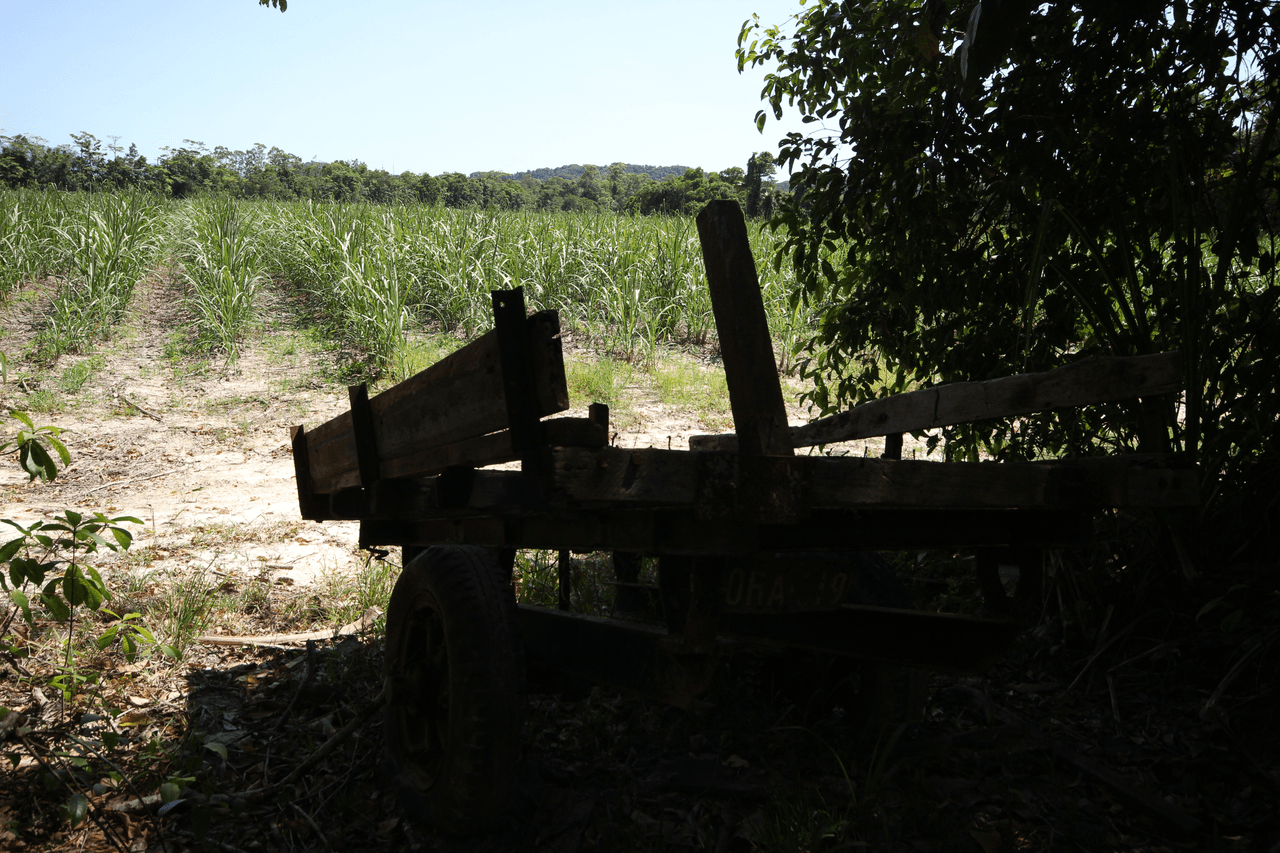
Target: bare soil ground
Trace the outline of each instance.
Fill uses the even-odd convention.
[[[553,850],[895,850],[912,851],[1270,849],[1279,839],[1275,755],[1243,741],[1229,721],[1199,714],[1215,678],[1177,667],[1209,641],[1179,639],[1172,616],[1161,630],[1148,622],[1116,643],[1081,649],[1050,619],[985,678],[933,677],[923,721],[866,743],[847,730],[841,670],[806,656],[763,654],[734,659],[698,711],[685,712],[600,689],[533,684],[515,813],[483,838],[441,838],[403,814],[382,780],[380,720],[369,712],[381,686],[380,625],[375,617],[397,572],[358,550],[355,524],[303,522],[299,517],[287,428],[321,423],[347,407],[336,355],[317,345],[302,308],[279,294],[268,304],[265,323],[233,368],[200,358],[187,345],[188,321],[173,285],[158,277],[143,283],[119,332],[93,356],[65,357],[53,368],[12,363],[34,329],[20,302],[10,314],[1,346],[12,358],[5,403],[61,427],[74,460],[53,484],[29,483],[13,464],[0,470],[0,515],[26,523],[67,507],[141,518],[130,552],[93,559],[119,599],[110,606],[145,611],[157,631],[178,630],[182,601],[217,601],[193,633],[270,636],[352,625],[351,633],[310,644],[277,639],[250,646],[187,642],[177,663],[152,653],[133,663],[81,644],[76,671],[97,680],[71,685],[66,702],[50,684],[64,627],[45,621],[17,638],[33,656],[0,658],[0,704],[20,712],[22,724],[0,734],[0,755],[14,756],[0,773],[0,850]],[[680,447],[709,425],[692,414],[669,410],[640,383],[630,390],[634,415],[615,441],[624,446]],[[974,601],[974,590],[941,574],[920,579],[917,598],[945,591],[951,604]],[[76,793],[85,795],[89,817],[73,827],[63,811]],[[90,361],[89,381],[73,392],[67,369]],[[348,723],[355,731],[326,756],[316,750]],[[166,805],[158,795],[164,782],[177,782],[183,796]]]

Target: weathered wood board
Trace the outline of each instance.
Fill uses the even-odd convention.
[[[738,451],[744,454],[790,456],[794,452],[789,436],[786,413],[759,283],[742,212],[736,201],[711,201],[697,216],[697,224],[723,361],[736,433],[739,437]]]
[[[502,514],[493,512],[437,511],[401,520],[362,518],[360,540],[363,545],[423,545],[447,542],[492,547],[587,551],[623,551],[653,555],[750,555],[773,551],[799,552],[817,550],[949,548],[1030,545],[1038,547],[1081,547],[1092,541],[1093,527],[1089,513],[1075,510],[1015,509],[985,510],[923,509],[816,510],[807,525],[781,525],[699,517],[693,509],[623,509],[552,511],[542,503],[515,510],[508,503]],[[509,498],[516,491],[513,483],[494,483],[483,486],[486,501],[491,491],[504,490]]]
[[[421,462],[410,461],[427,453],[426,471],[438,464],[429,450],[455,444],[507,428],[507,414],[497,335],[491,331],[434,365],[369,400],[377,455],[382,467],[381,476],[407,476]],[[325,494],[360,484],[355,436],[349,411],[306,433],[311,482],[316,493]],[[532,368],[539,418],[566,410],[569,404],[559,332],[558,314],[547,310],[528,317],[530,345],[529,362]],[[443,453],[456,456],[459,448]]]
[[[1050,464],[955,463],[884,460],[853,457],[758,457],[688,451],[555,448],[550,451],[549,498],[583,506],[633,505],[698,507],[708,519],[727,514],[760,520],[795,521],[816,508],[896,507],[999,508],[1034,507],[1083,508],[1195,505],[1199,491],[1194,470],[1128,465],[1118,456],[1101,465],[1067,461]],[[769,506],[760,507],[758,495],[761,490],[785,497],[793,512],[791,518],[775,517]]]
[[[1144,356],[1091,358],[1047,372],[1018,375],[980,382],[953,383],[867,402],[850,410],[800,426],[790,428],[791,444],[799,448],[1031,413],[1167,393],[1179,390],[1184,385],[1180,353],[1171,352]],[[690,447],[696,450],[734,450],[737,445],[736,435],[691,436]]]

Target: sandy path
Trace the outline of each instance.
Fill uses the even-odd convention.
[[[251,341],[234,369],[174,355],[177,340],[189,321],[171,282],[155,278],[141,282],[128,316],[113,340],[101,346],[96,356],[64,356],[53,369],[36,370],[20,364],[5,388],[5,406],[24,409],[33,399],[28,392],[44,389],[66,404],[61,409],[33,416],[38,424],[56,424],[69,430],[63,437],[74,461],[53,484],[29,483],[16,465],[0,467],[0,516],[28,523],[66,507],[141,518],[130,565],[161,573],[197,569],[225,572],[270,572],[273,580],[305,586],[328,572],[354,572],[363,562],[355,523],[310,523],[300,519],[287,430],[299,422],[311,428],[345,410],[348,396],[323,351],[305,345],[279,296],[267,302],[265,326]],[[637,384],[631,408],[637,417],[615,437],[619,447],[686,448],[689,435],[709,431],[696,417],[664,406]],[[83,389],[71,395],[58,388],[61,372],[86,357],[99,364]],[[31,321],[11,310],[3,349],[19,353],[32,333]],[[588,401],[575,400],[570,415],[585,416]],[[795,407],[791,422],[804,423],[804,413]]]

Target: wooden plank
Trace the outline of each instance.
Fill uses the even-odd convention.
[[[891,509],[815,511],[810,525],[771,525],[727,519],[707,521],[690,509],[654,509],[553,511],[508,505],[497,515],[442,513],[397,519],[362,519],[362,543],[378,545],[426,545],[452,542],[486,547],[589,551],[627,551],[649,555],[755,555],[763,552],[868,549],[927,549],[1009,545],[1077,548],[1092,541],[1092,520],[1087,512],[1075,510],[1014,509],[984,510]]]
[[[427,369],[370,399],[377,456],[384,463],[431,448],[492,433],[507,427],[507,412],[500,365],[501,361],[497,335],[491,331]],[[345,412],[307,433],[310,468],[315,489],[321,494],[360,484],[358,459],[350,412]],[[538,417],[545,417],[569,408],[556,312],[541,312],[528,318],[530,355]]]
[[[480,467],[514,461],[520,457],[513,447],[510,431],[504,431],[427,449],[402,457],[382,462],[380,469],[382,478],[425,476],[439,473],[447,467],[465,465]],[[607,442],[607,428],[589,418],[556,418],[543,421],[545,442],[553,446],[572,446],[592,448],[604,447]]]
[[[790,646],[932,670],[962,673],[980,672],[997,662],[1020,630],[1016,622],[921,611],[859,605],[845,605],[837,610],[815,613],[767,614],[728,614],[723,618],[726,635],[750,641],[770,640]]]
[[[615,448],[588,450],[555,448],[550,451],[551,463],[549,478],[551,496],[585,506],[621,503],[636,505],[693,505],[697,499],[699,470],[695,455],[683,451],[631,450]]]
[[[722,513],[724,505],[736,505],[738,490],[768,488],[791,493],[790,505],[809,508],[900,507],[963,508],[1181,506],[1196,505],[1198,494],[1196,471],[1125,466],[1122,457],[1107,465],[1060,463],[1033,465],[902,461],[849,457],[796,457],[752,470],[747,457],[686,451],[558,448],[551,450],[549,490],[553,497],[583,506],[634,505],[700,507],[710,518]],[[768,476],[786,480],[772,485],[759,485]],[[712,490],[702,487],[708,480],[717,484]]]
[[[379,479],[379,461],[377,453],[376,438],[368,392],[367,382],[349,387],[349,409],[356,451],[358,472],[361,486],[369,487]]]
[[[1043,373],[1024,374],[992,380],[949,384],[872,401],[841,413],[790,429],[793,447],[806,447],[1050,410],[1162,394],[1180,390],[1184,384],[1180,355],[1177,351],[1152,355],[1128,357],[1094,357]],[[732,450],[737,446],[733,435],[691,436],[690,447],[696,450]]]
[[[347,487],[359,485],[358,459],[350,412],[347,411],[307,432],[307,449],[313,487],[317,494],[326,494]]]
[[[537,397],[539,414],[543,416],[567,410],[570,406],[562,348],[561,330],[557,311],[550,310],[535,313],[528,318],[528,329],[532,367],[534,375],[534,390]]]
[[[543,442],[539,422],[539,403],[534,386],[534,367],[531,356],[529,328],[526,319],[522,288],[518,287],[511,290],[494,290],[491,295],[498,346],[506,414],[505,425],[516,453],[525,458]]]
[[[312,479],[310,468],[310,456],[308,452],[308,436],[303,426],[293,426],[291,430],[291,453],[293,458],[301,518],[309,520],[322,520],[325,516],[324,502],[318,499]]]
[[[666,630],[651,626],[524,605],[518,605],[522,642],[531,666],[541,668],[635,692],[684,708],[710,684],[718,658],[710,654],[687,655],[675,647]]]
[[[757,274],[741,209],[736,201],[711,201],[697,216],[697,221],[736,432],[740,439],[739,450],[743,454],[789,456],[793,453],[784,403]]]

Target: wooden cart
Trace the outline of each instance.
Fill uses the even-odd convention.
[[[740,642],[788,645],[870,661],[863,677],[864,718],[919,699],[911,673],[924,669],[976,671],[990,664],[1015,636],[1015,622],[916,611],[871,551],[941,547],[974,549],[987,602],[998,608],[1005,598],[995,569],[1005,555],[1087,544],[1099,508],[1188,506],[1196,501],[1195,473],[1153,457],[1114,457],[1027,464],[955,463],[901,460],[901,434],[951,424],[1176,391],[1182,379],[1177,354],[1087,360],[1050,372],[938,387],[880,400],[801,427],[789,427],[742,213],[734,202],[714,202],[697,217],[735,424],[733,435],[694,437],[691,451],[610,447],[607,406],[593,405],[587,418],[551,417],[569,409],[557,314],[549,310],[527,316],[520,289],[493,292],[495,329],[419,374],[370,399],[364,385],[350,388],[351,410],[310,431],[294,427],[293,448],[302,517],[313,520],[358,519],[362,546],[402,546],[405,563],[387,612],[386,740],[389,762],[406,805],[451,832],[478,827],[507,801],[519,745],[525,663],[687,705],[709,683],[718,653]],[[645,600],[637,583],[641,558],[657,557],[659,620],[601,618],[568,612],[570,552],[609,552],[617,575],[619,609],[634,610]],[[560,551],[560,609],[516,605],[510,581],[517,548]],[[888,435],[886,459],[795,454],[795,449]],[[519,471],[485,467],[517,461]],[[1023,560],[1032,578],[1040,563]]]

